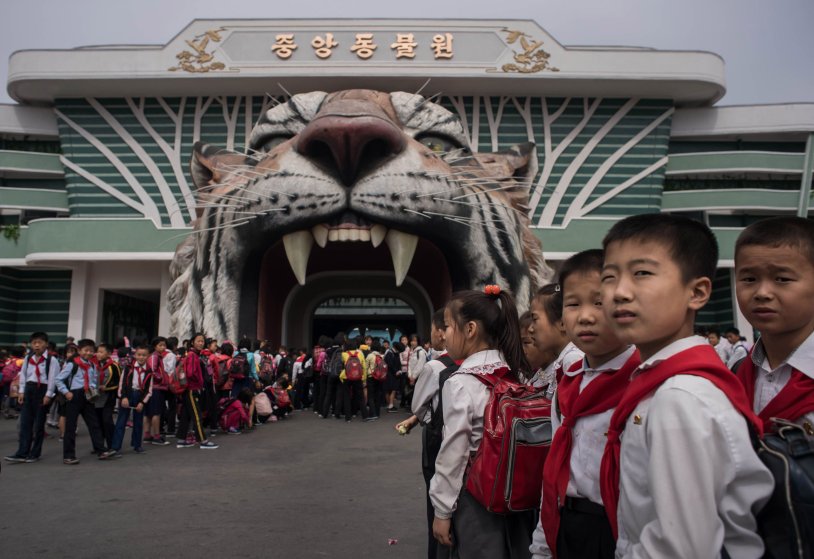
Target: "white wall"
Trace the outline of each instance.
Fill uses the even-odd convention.
[[[103,290],[161,290],[161,305],[159,315],[159,333],[169,331],[169,314],[165,307],[166,295],[170,284],[169,263],[161,261],[146,261],[144,262],[98,262],[74,264],[73,271],[68,327],[68,335],[78,339],[85,337],[95,340],[101,328],[101,317]]]

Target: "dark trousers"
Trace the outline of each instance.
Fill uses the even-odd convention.
[[[616,545],[608,518],[603,507],[586,499],[575,499],[568,497],[566,501],[566,506],[561,509],[560,524],[557,540],[557,549],[558,557],[562,559],[614,559]]]
[[[297,385],[296,390],[297,396],[295,402],[295,409],[301,409],[306,408],[311,405],[309,394],[310,387],[312,380],[311,378],[306,378],[300,374],[297,379]]]
[[[190,427],[190,422],[192,422],[192,427],[197,441],[200,442],[207,440],[203,430],[203,425],[200,413],[199,393],[188,390],[181,395],[181,408],[176,436],[180,440],[185,440]]]
[[[383,387],[385,383],[375,380],[369,380],[367,384],[368,390],[368,401],[370,412],[370,416],[375,417],[380,417],[380,409],[383,401],[384,393]]]
[[[338,377],[328,377],[326,385],[325,397],[323,403],[322,413],[323,417],[327,417],[331,411],[332,406],[333,408],[333,412],[338,418],[339,414],[339,406],[337,403],[337,385],[339,381]]]
[[[112,391],[104,394],[106,399],[103,406],[95,408],[100,427],[107,447],[112,448],[113,437],[115,432],[115,424],[113,418],[113,414],[116,401],[116,393]]]
[[[399,379],[400,407],[404,408],[408,408],[410,405],[412,393],[412,387],[410,386],[408,376],[406,372],[402,372],[397,378]]]
[[[177,396],[169,390],[167,390],[165,396],[165,407],[164,416],[162,420],[163,427],[162,432],[169,433],[174,433],[176,428],[176,419],[178,412],[178,405]]]
[[[217,405],[217,395],[215,389],[211,384],[208,383],[201,394],[200,403],[202,409],[202,413],[204,417],[204,425],[212,430],[218,430],[218,425],[219,417]],[[251,380],[247,379],[249,382],[251,385]]]
[[[530,557],[529,547],[538,516],[534,511],[529,511],[502,515],[488,512],[464,487],[459,495],[457,507],[452,519],[454,547],[451,551],[452,557],[462,559],[526,559]],[[439,553],[450,550],[440,546]]]
[[[93,403],[88,401],[83,389],[72,390],[73,398],[66,405],[66,414],[65,429],[63,441],[63,459],[76,458],[75,446],[76,432],[79,417],[82,417],[89,431],[94,452],[101,453],[106,450],[102,433]]]
[[[437,559],[439,544],[434,538],[432,526],[434,519],[434,509],[429,496],[429,492],[430,482],[435,472],[435,460],[429,461],[428,452],[428,428],[422,427],[422,472],[426,489],[425,493],[427,512],[428,534],[428,542],[427,555],[428,559]]]
[[[313,391],[313,399],[314,411],[320,414],[323,412],[323,401],[327,383],[327,376],[319,374],[321,375],[316,376],[314,380]]]
[[[352,410],[354,406],[358,406],[361,411],[362,418],[366,419],[368,415],[366,406],[364,402],[363,384],[361,380],[351,381],[346,380],[343,384],[343,396],[345,419],[350,421],[352,414]]]
[[[144,409],[140,412],[136,411],[136,405],[141,401],[141,392],[131,390],[128,394],[128,404],[131,406],[126,408],[120,405],[111,449],[121,450],[125,435],[126,425],[130,417],[132,410],[132,422],[131,445],[134,449],[142,447]]]
[[[50,409],[50,404],[44,407],[43,400],[47,391],[46,384],[26,383],[23,403],[20,418],[20,431],[19,444],[16,456],[21,458],[30,457],[40,458],[45,432],[45,426],[46,418]]]

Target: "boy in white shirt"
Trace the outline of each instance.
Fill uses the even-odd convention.
[[[559,383],[552,406],[552,429],[554,436],[544,469],[541,515],[530,549],[533,559],[540,559],[554,556],[560,559],[614,559],[615,542],[600,493],[599,472],[610,418],[628,384],[630,375],[640,362],[636,347],[621,342],[615,334],[603,312],[600,299],[600,274],[603,262],[602,250],[594,249],[576,254],[564,262],[559,275],[563,304],[562,320],[569,337],[580,350],[584,351],[585,357],[565,371]]]
[[[747,559],[763,557],[764,545],[756,530],[755,516],[773,491],[774,479],[752,448],[748,422],[757,430],[761,430],[743,389],[704,337],[692,336],[696,313],[708,302],[718,258],[717,241],[707,226],[687,218],[664,214],[647,214],[628,217],[613,226],[603,241],[605,251],[602,278],[602,306],[616,333],[622,341],[636,344],[643,360],[611,418],[601,475],[601,492],[613,529],[618,528],[617,557],[715,558],[726,552],[729,557]]]

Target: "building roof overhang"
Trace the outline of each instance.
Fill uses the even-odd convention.
[[[805,141],[809,134],[814,133],[814,103],[787,103],[783,104],[747,105],[680,109],[675,112],[672,120],[671,137],[675,139],[701,139],[734,140],[742,139],[772,141]]]
[[[164,46],[117,46],[89,47],[66,50],[30,50],[14,52],[9,61],[8,94],[20,103],[48,105],[58,98],[94,97],[216,95],[241,95],[268,92],[282,94],[282,88],[291,93],[364,87],[392,91],[417,91],[428,78],[431,82],[425,92],[451,94],[634,97],[671,99],[681,106],[709,106],[725,94],[724,61],[714,53],[695,51],[667,51],[626,47],[564,47],[532,20],[332,20],[195,20]],[[368,60],[349,50],[359,33],[371,33],[378,48]],[[326,59],[319,58],[311,41],[332,32],[339,44]],[[396,35],[412,33],[415,41],[414,58],[396,58]],[[280,34],[293,34],[297,49],[285,60],[272,50]],[[451,58],[438,58],[430,44],[434,37],[452,37],[454,54]]]

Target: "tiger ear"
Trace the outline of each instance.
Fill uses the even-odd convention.
[[[247,156],[201,142],[196,142],[193,147],[193,153],[190,163],[190,173],[197,190],[216,184],[221,183],[233,173],[246,166],[253,166],[257,163]]]
[[[513,178],[518,181],[518,186],[528,186],[537,174],[536,144],[528,142],[512,146],[505,151],[490,153],[476,153],[472,155],[488,173],[490,177],[497,179],[506,179]]]

